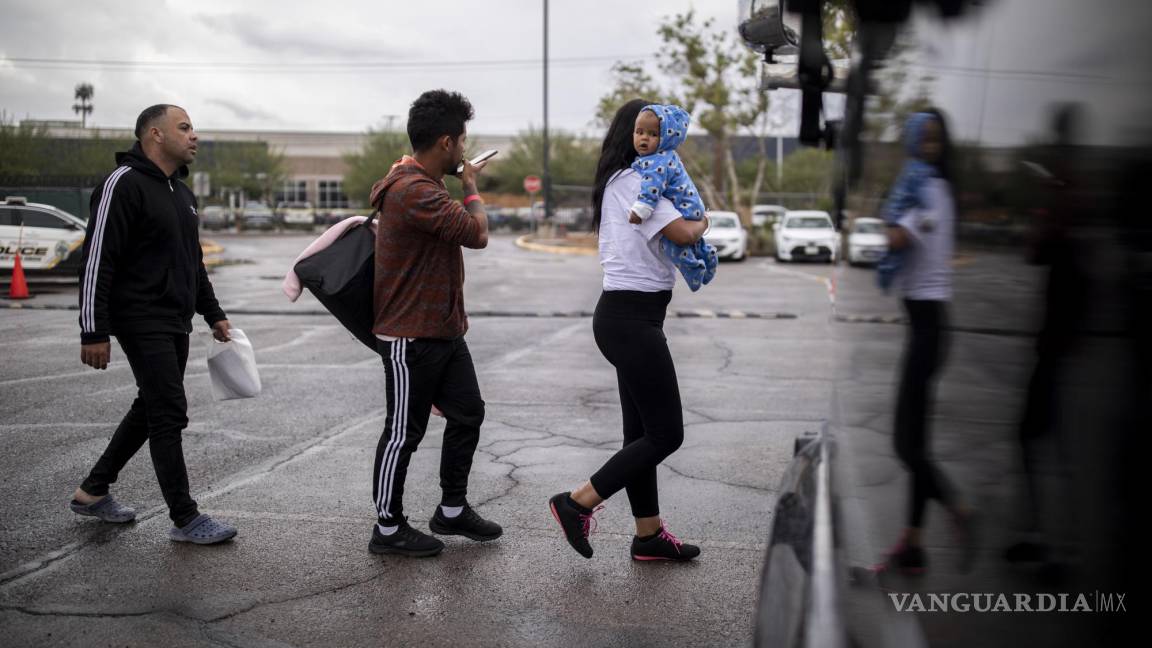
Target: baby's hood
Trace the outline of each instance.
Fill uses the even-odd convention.
[[[661,136],[658,152],[666,152],[675,150],[686,141],[687,133],[691,118],[688,112],[676,105],[651,104],[643,109],[654,112],[661,120]]]

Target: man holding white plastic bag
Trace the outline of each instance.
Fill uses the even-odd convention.
[[[143,110],[134,129],[138,141],[131,150],[116,155],[118,166],[93,193],[81,268],[80,298],[81,360],[95,369],[106,370],[111,356],[110,334],[116,336],[132,370],[138,390],[137,398],[113,435],[103,455],[74,494],[70,508],[79,515],[96,517],[106,522],[125,523],[135,519],[135,511],[114,500],[108,491],[126,464],[147,441],[158,480],[174,526],[168,533],[172,541],[213,544],[235,537],[236,528],[201,513],[190,494],[181,441],[182,430],[187,426],[187,402],[183,385],[193,314],[202,314],[218,341],[230,341],[230,324],[217,301],[204,266],[199,239],[195,197],[182,181],[197,153],[197,137],[186,112],[179,107],[161,104]]]

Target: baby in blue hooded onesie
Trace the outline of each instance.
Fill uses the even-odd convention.
[[[634,145],[639,155],[631,167],[641,175],[641,191],[631,210],[629,221],[635,225],[651,216],[661,197],[668,199],[686,220],[701,220],[705,215],[705,207],[694,184],[675,149],[686,140],[690,117],[688,113],[678,106],[653,104],[645,107],[635,120]],[[675,264],[693,292],[710,282],[715,275],[717,264],[716,249],[702,239],[690,246],[680,246],[664,238],[660,240],[662,250]]]

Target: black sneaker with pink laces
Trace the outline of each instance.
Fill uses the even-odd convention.
[[[644,561],[689,561],[700,555],[700,548],[694,545],[683,543],[662,524],[659,533],[645,538],[634,536],[631,546],[631,555],[633,560]]]
[[[592,558],[593,550],[587,539],[596,528],[595,513],[603,509],[603,504],[591,510],[578,504],[570,496],[570,491],[554,495],[549,501],[549,507],[554,517],[559,524],[569,544],[585,558]]]

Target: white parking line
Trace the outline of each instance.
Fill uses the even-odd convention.
[[[99,375],[108,371],[123,369],[128,367],[127,362],[118,362],[114,363],[110,363],[107,369],[103,372],[92,369],[81,371],[57,374],[20,378],[0,381],[0,387],[4,386],[31,383],[41,381],[49,381],[66,378]]]

